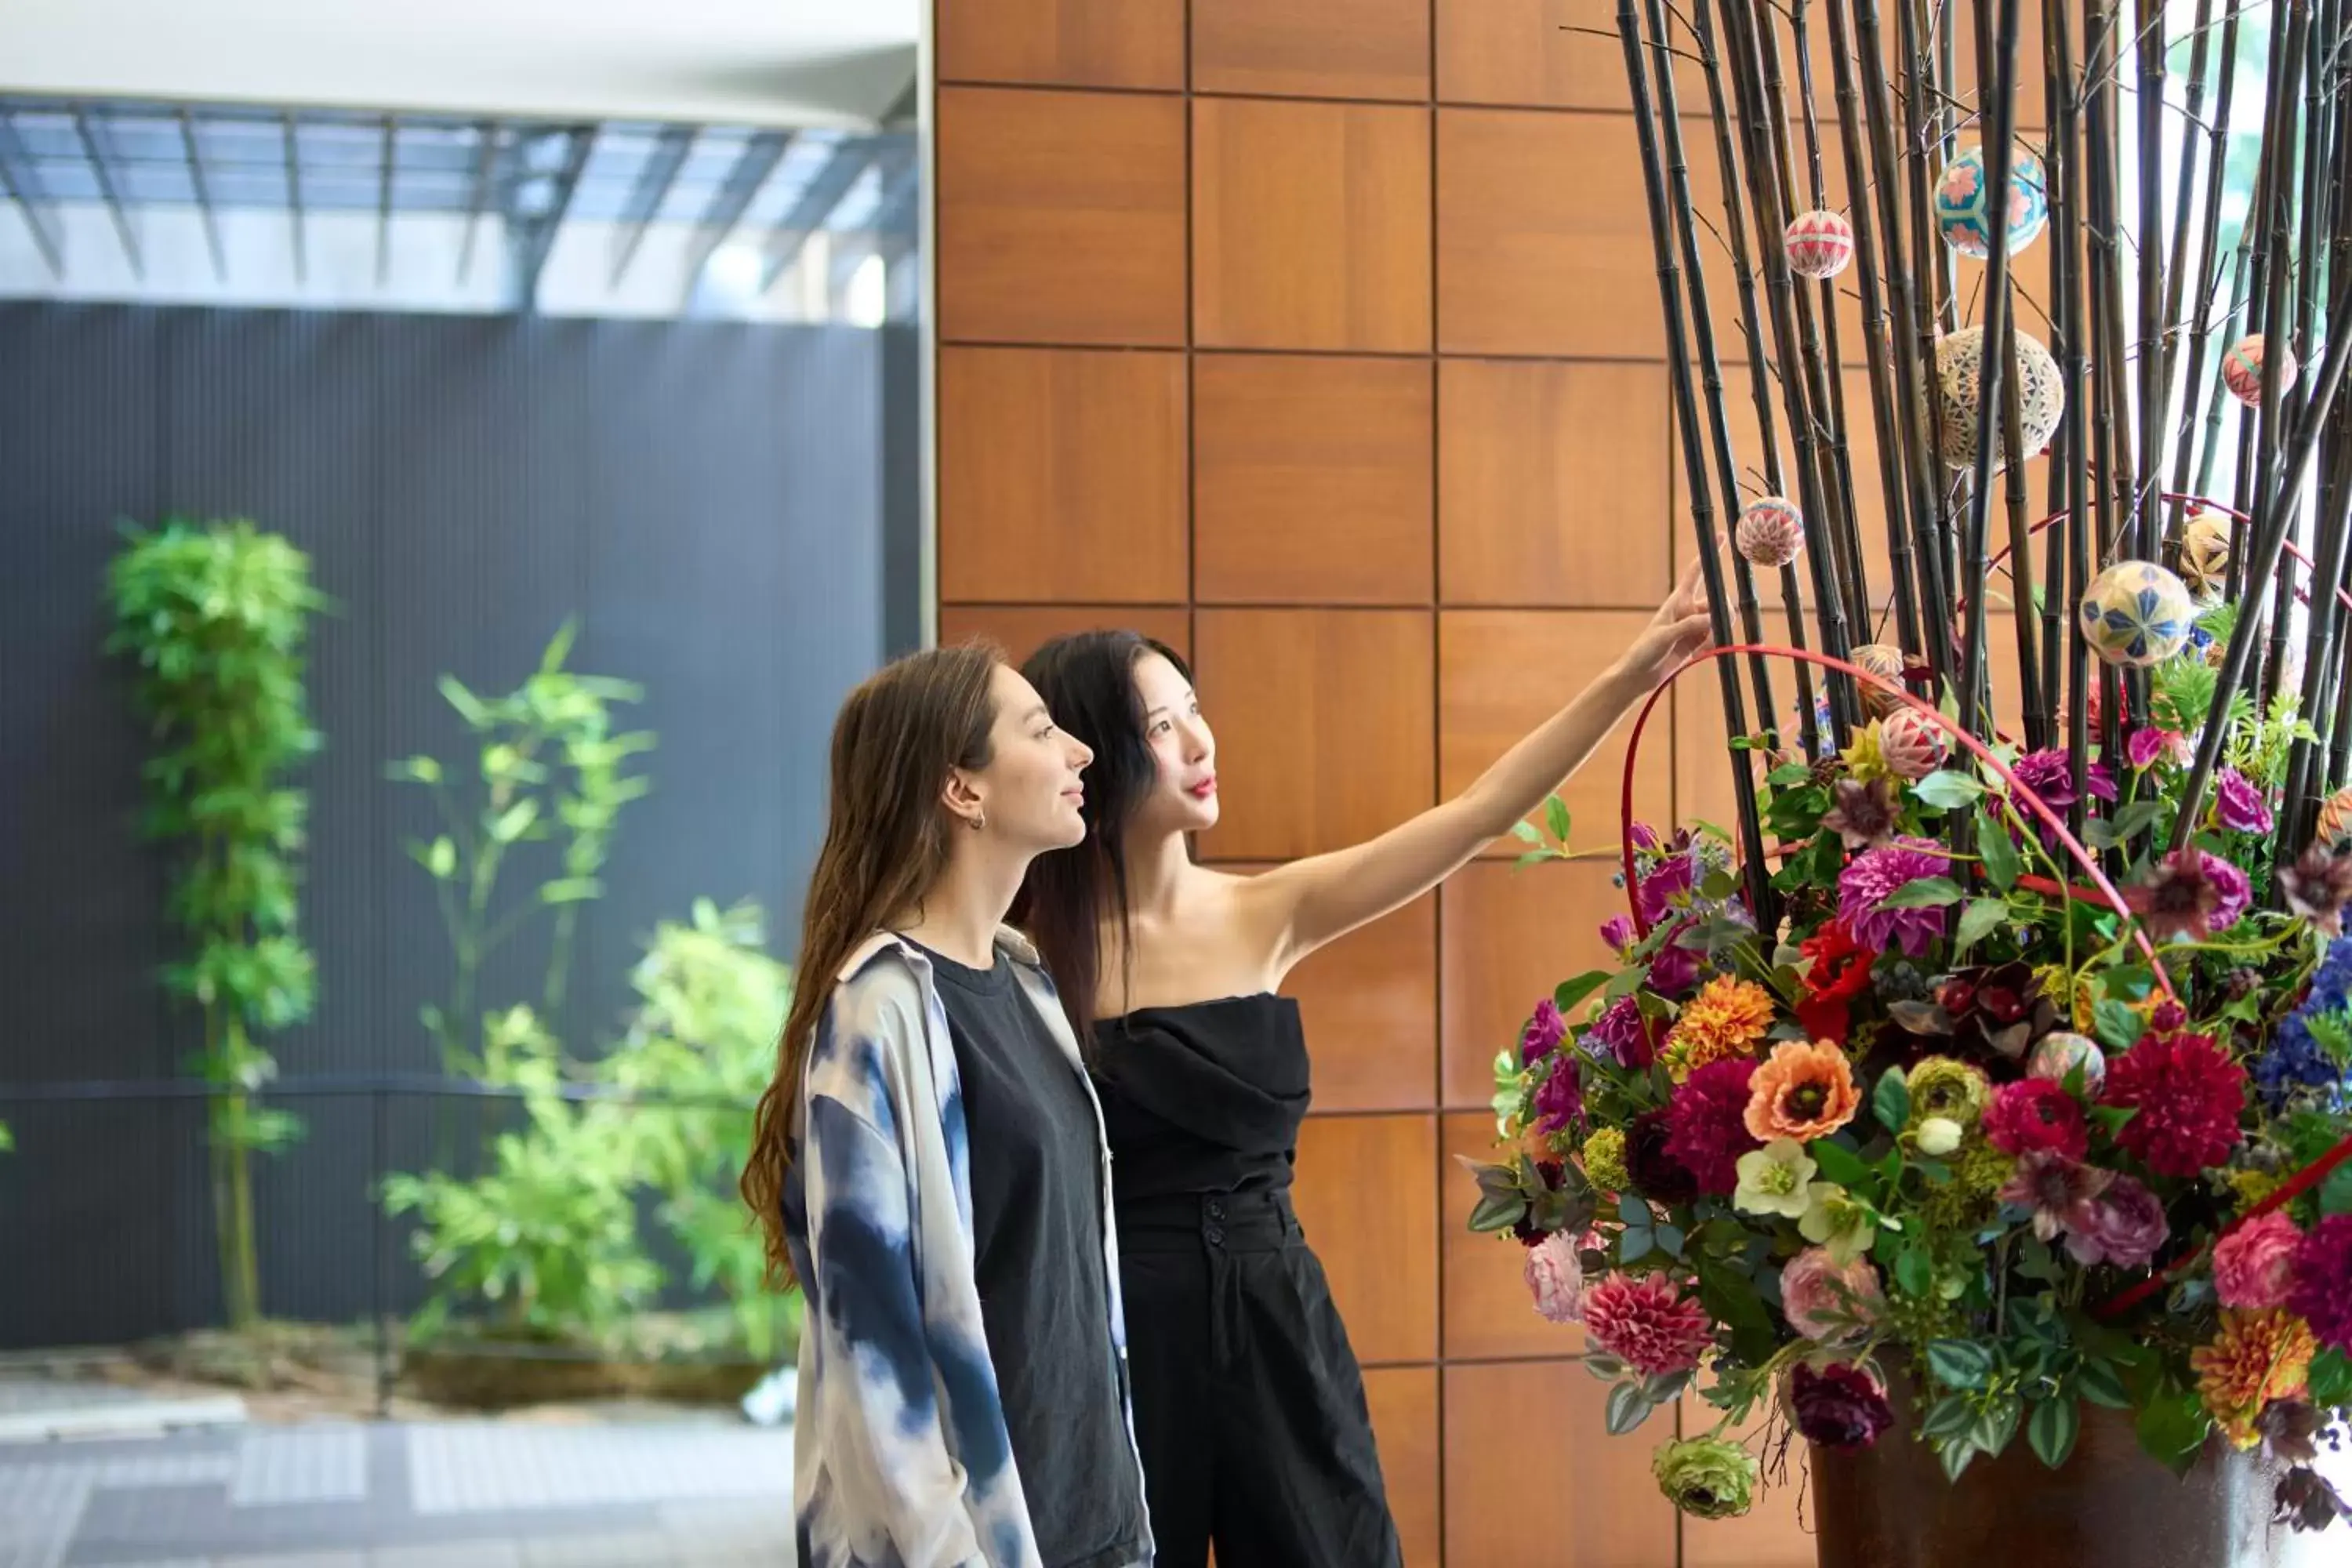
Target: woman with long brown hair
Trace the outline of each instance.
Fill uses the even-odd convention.
[[[1362,844],[1243,878],[1194,864],[1190,838],[1218,822],[1215,746],[1181,658],[1132,632],[1088,632],[1046,644],[1024,667],[1061,724],[1093,748],[1083,846],[1035,860],[1016,914],[1059,978],[1075,1034],[1087,1036],[1119,1174],[1116,1205],[1133,1355],[1135,1414],[1162,1565],[1200,1568],[1213,1549],[1220,1568],[1388,1568],[1400,1560],[1357,1362],[1288,1197],[1298,1129],[1308,1104],[1308,1061],[1296,1003],[1275,994],[1289,969],[1318,948],[1414,899],[1464,866],[1577,770],[1633,703],[1705,642],[1707,622],[1693,569],[1609,670],[1510,749],[1463,793]],[[1318,766],[1383,768],[1386,758],[1318,758]]]
[[[808,889],[795,990],[740,1187],[764,1228],[771,1270],[805,1289],[794,1472],[799,1560],[806,1566],[889,1563],[928,1568],[1119,1568],[1150,1562],[1152,1547],[1129,1415],[1116,1245],[1108,1219],[1108,1156],[1099,1112],[1053,987],[1028,943],[1001,923],[1034,856],[1079,841],[1087,748],[1056,728],[1034,689],[990,649],[970,646],[908,656],[866,681],[845,700],[833,732],[828,829]]]

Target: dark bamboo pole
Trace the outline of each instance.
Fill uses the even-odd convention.
[[[1658,279],[1670,381],[1685,473],[1693,500],[1693,524],[1709,608],[1712,635],[1719,645],[1728,642],[1732,629],[1717,538],[1708,509],[1708,482],[1691,377],[1680,270],[1674,244],[1659,142],[1644,65],[1644,43],[1633,0],[1618,0],[1617,18],[1641,157]],[[1748,900],[1760,923],[1772,908],[1769,875],[1753,778],[1744,756],[1735,755],[1735,797]],[[1716,660],[1727,722],[1733,735],[1747,733],[1744,697],[1736,668],[1729,660]],[[1662,76],[1673,68],[1662,27],[1654,60]]]
[[[1919,595],[1914,574],[1906,469],[1909,456],[1896,415],[1901,395],[1893,384],[1886,316],[1880,281],[1879,240],[1873,223],[1871,175],[1864,152],[1861,103],[1844,8],[1848,0],[1828,0],[1833,80],[1856,250],[1855,271],[1864,330],[1865,361],[1879,464],[1899,648],[1913,657],[1923,651]]]
[[[2160,384],[2165,389],[2162,408],[2168,414],[2182,340],[2182,308],[2189,262],[2188,247],[2197,184],[2196,139],[2199,135],[2212,40],[2210,35],[2212,0],[2198,0],[2190,38],[2191,55],[2179,144],[2179,170],[2174,195],[2171,257],[2166,271],[2166,293],[2161,319],[2165,329]],[[2234,0],[2230,16],[2234,19]]]
[[[2280,158],[2273,169],[2277,177],[2273,199],[2267,206],[2270,250],[2260,405],[2254,409],[2259,475],[2268,477],[2274,469],[2294,406],[2284,381],[2284,356],[2273,345],[2288,342],[2293,330],[2294,255],[2290,248],[2297,214],[2288,194],[2295,190],[2299,171],[2293,154],[2303,100],[2292,89],[2300,77],[2312,19],[2309,0],[2289,0],[2288,43],[2277,99]],[[2280,559],[2271,571],[2268,644],[2251,684],[2265,711],[2281,688],[2294,602],[2292,563]],[[2289,530],[2302,508],[2292,492],[2273,500]],[[2251,578],[2250,592],[2259,592],[2263,578]]]
[[[1918,307],[1913,324],[1914,355],[1930,383],[1924,424],[1927,450],[1937,464],[1930,476],[1931,525],[1924,543],[1933,563],[1930,571],[1946,590],[1935,597],[1947,627],[1939,637],[1946,653],[1937,673],[1947,682],[1957,678],[1957,661],[1949,626],[1954,605],[1952,489],[1939,456],[1945,447],[1940,400],[1933,395],[1937,334],[1954,330],[1950,255],[1934,227],[1932,193],[1936,179],[1951,156],[1927,16],[1929,0],[1895,0],[1899,9],[1904,79],[1903,115],[1905,161],[1897,165],[1907,189],[1913,284]],[[1865,55],[1864,72],[1872,70],[1874,62]],[[1927,155],[1931,145],[1937,162],[1931,167]]]
[[[2139,397],[2134,512],[2138,521],[2136,552],[2142,560],[2156,560],[2158,552],[2158,446],[2168,398],[2164,376],[2170,317],[2165,313],[2165,212],[2163,184],[2164,115],[2167,76],[2163,0],[2137,0],[2138,68],[2137,97],[2139,130],[2137,238]]]
[[[1658,77],[1657,96],[1676,218],[1674,226],[1688,286],[1691,319],[1704,386],[1717,481],[1722,492],[1727,523],[1735,523],[1740,510],[1738,463],[1728,427],[1728,414],[1706,283],[1700,258],[1699,236],[1680,130],[1678,91],[1670,68]],[[1752,645],[1764,641],[1763,622],[1750,564],[1735,548],[1730,553],[1738,608],[1745,639]],[[1769,665],[1762,655],[1749,655],[1747,663],[1762,728],[1776,733],[1780,725]],[[1699,0],[1694,8],[1695,34],[1713,103],[1719,104],[1720,94],[1708,0]],[[1717,114],[1721,184],[1729,200],[1737,202],[1739,184],[1738,166],[1728,156]],[[1732,228],[1738,273],[1748,270],[1746,237],[1735,221]],[[1659,38],[1668,37],[1663,17],[1654,9],[1651,21]],[[1793,622],[1801,637],[1803,616],[1791,606]],[[1761,426],[1769,453],[1771,426]],[[1769,468],[1777,472],[1777,456],[1772,456]],[[1744,768],[1746,758],[1734,758]],[[1809,714],[1804,728],[1812,729]]]
[[[2171,489],[2188,492],[2198,443],[2194,436],[2198,393],[2204,384],[2207,353],[2212,330],[2214,291],[2218,281],[2219,237],[2226,175],[2241,19],[2241,0],[2227,0],[2222,31],[2221,76],[2210,139],[2193,327],[2190,331]],[[2176,510],[2170,524],[2170,540],[2176,543],[2189,509]],[[2183,191],[2188,190],[2188,172],[2191,165],[2185,134],[2183,151]],[[2194,133],[2194,86],[2189,133]],[[2215,384],[2209,395],[2218,398],[2221,390]],[[2177,308],[2170,314],[2176,324],[2179,319]],[[2192,85],[2199,79],[2192,70]]]
[[[2045,43],[2056,88],[2051,99],[2053,141],[2063,156],[2052,174],[2054,181],[2051,242],[2063,252],[2063,286],[2053,306],[2063,314],[2066,395],[2065,425],[2070,434],[2065,464],[2065,572],[2068,633],[2066,677],[2067,746],[2072,777],[2087,777],[2091,652],[2079,616],[2070,613],[2086,594],[2092,561],[2089,480],[2095,454],[2104,449],[2086,406],[2092,330],[2084,310],[2084,224],[2078,96],[2071,40],[2070,0],[2044,0]],[[2080,790],[2068,810],[2070,830],[2079,837],[2085,826],[2086,799]]]

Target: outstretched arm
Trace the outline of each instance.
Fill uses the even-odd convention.
[[[1276,913],[1284,935],[1284,967],[1346,932],[1392,910],[1444,879],[1537,807],[1563,780],[1576,772],[1632,705],[1706,643],[1710,626],[1695,562],[1639,637],[1604,672],[1564,707],[1511,747],[1462,793],[1364,844],[1297,861],[1257,879],[1265,894],[1280,901]]]

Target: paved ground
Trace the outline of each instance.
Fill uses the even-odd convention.
[[[791,1562],[791,1434],[717,1421],[562,1427],[480,1422],[222,1428],[132,1439],[0,1444],[0,1568],[706,1568]]]

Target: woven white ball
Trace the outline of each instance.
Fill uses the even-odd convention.
[[[2200,510],[2184,523],[2179,552],[2179,575],[2197,602],[2209,605],[2220,597],[2225,588],[2233,540],[2232,521],[2223,514]]]
[[[1735,529],[1735,545],[1741,556],[1756,567],[1777,570],[1792,563],[1802,551],[1804,540],[1803,522],[1800,510],[1786,498],[1772,496],[1755,500],[1743,510]]]
[[[1810,279],[1828,279],[1842,273],[1851,262],[1855,249],[1855,236],[1850,221],[1843,215],[1823,208],[1801,213],[1790,222],[1784,233],[1784,249],[1790,269]]]
[[[1979,408],[1985,350],[1985,331],[1973,325],[1940,338],[1937,344],[1937,450],[1947,464],[1955,468],[1970,469],[1976,461],[1979,440]],[[2024,456],[2029,460],[2045,451],[2064,410],[2064,386],[2056,363],[2042,342],[2021,330],[2016,333],[2018,389]],[[2007,458],[2000,446],[1997,407],[1993,438],[1995,472],[2003,468]]]
[[[2122,561],[2105,569],[2090,584],[2080,606],[2080,619],[2086,640],[2105,662],[2120,667],[2142,668],[2164,662],[2185,647],[2194,626],[2195,607],[2188,588],[2179,577],[2157,563],[2142,561]]]
[[[2239,401],[2250,407],[2260,407],[2266,346],[2263,334],[2251,333],[2229,349],[2222,361],[2221,373],[2226,387]],[[2283,344],[2279,350],[2278,385],[2282,394],[2294,384],[2300,368],[2291,347]]]
[[[1880,748],[1888,768],[1900,778],[1914,782],[1924,779],[1942,767],[1950,755],[1950,740],[1942,729],[1918,710],[1903,706],[1880,720]]]

